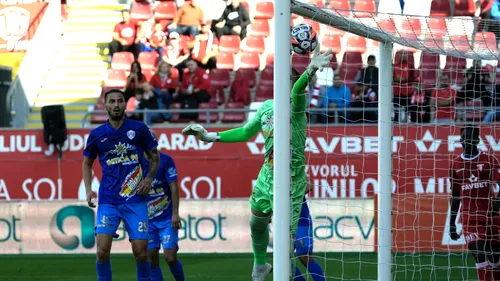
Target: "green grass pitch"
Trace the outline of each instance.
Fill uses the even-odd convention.
[[[97,280],[95,270],[95,259],[93,255],[1,255],[0,260],[0,281],[92,281]],[[477,280],[473,260],[465,254],[459,253],[422,253],[404,254],[400,253],[394,255],[393,280],[404,281],[417,280],[421,281],[468,280]],[[186,281],[246,281],[250,280],[253,259],[250,254],[184,254],[179,256],[184,265]],[[376,280],[377,264],[377,253],[330,253],[326,254],[318,253],[316,258],[324,270],[328,281],[353,280]],[[132,255],[116,254],[112,256],[113,280],[122,281],[136,281],[134,261]],[[164,261],[162,267],[165,280],[173,280]],[[266,280],[272,280],[271,276]],[[308,280],[312,280],[310,276]]]

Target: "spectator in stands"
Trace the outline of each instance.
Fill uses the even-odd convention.
[[[367,85],[369,88],[377,92],[378,92],[378,79],[379,71],[378,67],[375,66],[376,62],[376,57],[373,55],[369,55],[367,59],[367,67],[360,70],[357,75],[355,79],[356,82],[360,82]]]
[[[351,96],[351,92],[349,88],[343,84],[343,80],[339,74],[335,74],[334,78],[333,85],[327,88],[326,93],[324,99],[323,107],[327,110],[327,114],[330,116],[335,116],[335,114],[338,114],[339,120],[345,121],[346,113],[344,109],[349,107]],[[340,109],[335,112],[328,109]],[[321,121],[325,121],[323,117]]]
[[[212,23],[212,29],[215,33],[218,39],[223,35],[239,35],[241,39],[245,39],[247,32],[247,27],[250,23],[249,15],[246,7],[240,4],[240,0],[232,0],[231,4],[226,7],[220,19]]]
[[[482,81],[481,74],[470,68],[467,73],[466,79],[466,83],[461,90],[457,93],[457,106],[466,106],[468,101],[480,99],[483,107],[488,107],[491,103],[491,96],[485,86],[486,86]]]
[[[163,27],[160,21],[154,21],[153,27],[151,29],[150,24],[142,24],[141,29],[140,35],[142,44],[142,52],[158,52],[161,59],[163,48],[166,44],[166,35],[163,29]]]
[[[321,93],[320,86],[317,82],[317,77],[315,74],[310,80],[308,85],[305,90],[305,92],[307,99],[307,104],[309,104],[309,108],[312,109],[321,108],[323,101],[323,97],[320,95],[325,93]],[[319,114],[318,112],[308,112],[309,121],[313,124],[318,122]],[[295,77],[300,77],[300,74],[294,69],[292,69],[292,75]]]
[[[360,111],[349,112],[348,117],[348,121],[355,123],[362,123],[367,122],[372,123],[377,122],[378,116],[377,111],[372,110],[378,108],[377,97],[377,93],[366,84],[362,82],[356,82],[355,93],[352,94],[350,106],[352,108],[360,108]]]
[[[431,120],[431,108],[430,103],[431,99],[431,95],[430,91],[424,90],[421,83],[415,83],[413,93],[411,93],[411,98],[409,102],[408,110],[408,114],[410,119],[409,121],[415,123],[429,123]]]
[[[207,21],[202,24],[201,34],[197,35],[191,44],[192,44],[191,58],[195,60],[198,64],[198,65],[204,69],[212,69],[216,68],[216,56],[218,52],[218,46],[219,42],[210,29],[210,25],[208,21]]]
[[[497,42],[500,40],[500,0],[491,0],[489,1],[483,1],[481,8],[481,20],[478,29],[482,31],[486,31],[495,33]]]
[[[136,61],[134,61],[131,65],[131,71],[128,77],[126,85],[125,96],[127,102],[130,97],[131,97],[135,95],[135,89],[140,87],[142,83],[147,82],[145,77],[142,73],[141,65]]]
[[[141,84],[142,94],[142,98],[139,104],[139,109],[144,110],[148,109],[153,110],[161,109],[164,107],[160,107],[161,102],[158,96],[159,96],[155,91],[151,84],[147,82]],[[163,120],[164,118],[161,113],[156,112],[154,113],[144,113],[146,122],[147,125],[151,125],[154,120]]]
[[[434,106],[434,122],[440,124],[452,124],[455,119],[455,108],[456,98],[457,94],[455,90],[450,87],[450,78],[446,75],[441,75],[438,87],[432,90],[431,102],[430,103],[433,108]]]
[[[141,115],[135,111],[140,108],[139,107],[140,102],[142,99],[142,89],[138,88],[134,90],[134,96],[133,96],[127,101],[126,110],[128,119],[129,118],[136,120],[141,120]]]
[[[162,60],[175,67],[178,67],[180,73],[183,69],[184,65],[182,63],[191,55],[188,49],[182,46],[179,34],[177,32],[173,32],[169,34],[169,40],[166,46],[162,47]]]
[[[109,53],[112,58],[114,53],[124,51],[133,53],[136,60],[141,48],[139,44],[140,37],[137,41],[137,28],[130,20],[130,12],[127,10],[122,10],[122,22],[115,25],[113,33],[113,39],[109,45]]]
[[[193,37],[197,35],[199,31],[201,24],[204,19],[204,12],[198,5],[198,0],[192,0],[191,3],[187,3],[183,4],[181,8],[177,11],[172,22],[168,27],[169,33],[175,31],[182,35],[193,36]]]
[[[500,84],[497,84],[494,89],[494,91],[491,103],[492,109],[486,113],[483,122],[484,123],[488,124],[497,121],[499,116],[500,116]]]
[[[172,96],[176,91],[178,83],[178,73],[176,69],[174,74],[171,65],[164,61],[163,61],[158,65],[158,69],[151,79],[151,84],[159,95],[163,106],[162,107],[168,108],[172,99]]]
[[[394,73],[393,71],[394,79],[394,83],[400,84],[409,83],[413,82],[415,80],[415,76],[413,67],[408,61],[408,55],[405,51],[401,55],[401,56],[399,61],[394,63]]]
[[[210,89],[210,80],[209,76],[203,68],[199,68],[195,60],[191,59],[186,62],[186,69],[184,74],[184,78],[178,92],[176,99],[181,101],[187,96],[195,96],[198,103],[204,103],[209,102],[211,97],[209,93]]]

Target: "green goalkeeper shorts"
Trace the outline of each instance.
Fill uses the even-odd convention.
[[[252,194],[249,200],[252,209],[263,213],[268,214],[273,212],[273,171],[269,171],[265,168],[262,168],[258,176],[256,184]],[[302,205],[307,183],[306,176],[292,178],[291,210],[291,233],[293,236],[296,232],[300,215]]]

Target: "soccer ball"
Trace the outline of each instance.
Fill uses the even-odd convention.
[[[312,52],[316,48],[317,44],[318,37],[315,30],[310,26],[306,24],[300,24],[292,28],[291,33],[291,38],[292,50],[296,53],[302,55],[306,55]]]

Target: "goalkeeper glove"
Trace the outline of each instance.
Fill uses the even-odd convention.
[[[198,124],[191,124],[182,130],[182,134],[185,135],[192,135],[196,136],[199,140],[207,142],[215,142],[219,140],[219,137],[217,133],[213,133],[209,132],[202,126]]]
[[[331,60],[333,56],[332,51],[331,49],[322,54],[320,52],[320,44],[318,43],[314,51],[314,53],[311,59],[311,61],[306,70],[309,76],[313,76],[317,70],[321,71],[330,64],[330,60]]]

